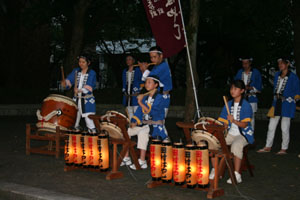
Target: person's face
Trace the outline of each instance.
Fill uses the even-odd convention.
[[[153,79],[149,78],[147,80],[146,78],[145,87],[147,91],[149,91],[155,89],[158,85],[158,83],[155,83],[155,81]]]
[[[134,60],[133,57],[129,56],[126,58],[126,62],[127,66],[132,66],[134,64]]]
[[[150,58],[151,62],[156,64],[157,65],[161,63],[163,59],[163,54],[159,54],[156,52],[150,52]]]
[[[244,70],[248,70],[251,66],[251,64],[250,60],[249,60],[245,59],[247,60],[242,60],[242,65],[244,69]]]
[[[81,69],[83,69],[87,68],[89,64],[84,58],[80,58],[79,61],[79,65]]]
[[[282,71],[283,71],[288,69],[288,65],[290,65],[282,61],[279,61],[278,64],[279,70]]]
[[[242,89],[238,88],[233,85],[232,85],[230,89],[230,93],[233,98],[235,98],[239,97],[243,94],[244,90],[245,89]]]

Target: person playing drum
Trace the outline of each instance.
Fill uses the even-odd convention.
[[[281,117],[282,142],[281,146],[281,150],[276,154],[283,155],[287,153],[290,137],[290,131],[289,133],[291,117],[292,119],[295,115],[296,107],[295,98],[299,97],[300,93],[300,86],[299,79],[296,74],[290,71],[289,68],[290,62],[286,59],[281,58],[277,60],[280,71],[275,74],[274,79],[274,96],[273,100],[272,105],[274,109],[274,113],[271,117],[269,122],[266,143],[265,147],[257,151],[258,153],[270,152],[272,147],[275,134],[276,128]]]
[[[130,128],[128,129],[128,133],[130,137],[136,135],[138,139],[137,144],[137,148],[140,149],[140,157],[138,160],[140,165],[142,169],[147,169],[147,162],[145,159],[149,136],[163,140],[168,136],[164,128],[165,111],[163,102],[164,100],[163,96],[158,90],[159,87],[163,87],[163,84],[159,80],[158,76],[148,76],[145,83],[145,87],[148,92],[147,95],[140,95],[137,97],[139,105],[131,120]],[[121,165],[130,165],[130,168],[136,170],[136,166],[132,163],[130,157],[128,157],[128,151]]]
[[[257,112],[257,104],[258,102],[257,93],[261,92],[262,86],[262,81],[261,74],[257,69],[252,67],[252,63],[253,59],[249,57],[243,57],[239,59],[241,60],[243,69],[240,69],[237,73],[234,79],[237,80],[241,80],[245,83],[246,87],[245,96],[246,99],[250,104],[252,108],[253,113],[251,122],[253,130],[254,132],[255,122],[255,112]]]
[[[244,82],[241,80],[236,80],[231,83],[230,93],[233,99],[228,102],[230,115],[226,110],[226,106],[224,106],[218,120],[225,124],[228,130],[228,133],[225,139],[227,145],[231,145],[231,151],[234,156],[234,165],[235,175],[238,183],[242,182],[241,174],[239,173],[243,156],[243,149],[248,143],[252,144],[254,141],[253,131],[251,126],[252,110],[251,106],[249,102],[242,97],[244,93],[246,88]],[[210,179],[214,179],[214,169],[212,169]],[[232,184],[231,179],[227,179],[227,183]]]
[[[129,120],[132,117],[138,106],[137,100],[137,96],[139,93],[140,89],[140,85],[142,82],[142,74],[139,68],[134,68],[133,65],[135,61],[133,57],[129,55],[129,56],[126,57],[126,63],[128,67],[129,68],[124,69],[122,75],[122,81],[123,89],[122,87],[123,97],[123,104],[126,108],[128,113]]]
[[[95,126],[93,121],[87,116],[96,113],[96,109],[95,98],[93,94],[93,90],[96,85],[96,75],[95,71],[89,68],[90,62],[89,58],[86,56],[79,56],[79,67],[75,68],[67,77],[61,84],[67,89],[70,89],[74,85],[74,95],[73,99],[76,103],[78,107],[77,116],[75,125],[75,129],[81,129],[79,124],[81,117],[85,118],[86,125],[89,130],[89,132],[94,133],[96,132]]]

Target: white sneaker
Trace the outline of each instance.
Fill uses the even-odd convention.
[[[210,174],[209,175],[209,179],[212,180],[214,179],[215,175],[215,170],[216,169],[212,168]]]
[[[241,183],[242,181],[241,174],[239,172],[235,171],[234,171],[237,182],[237,183]],[[228,184],[232,184],[231,178],[230,177],[227,181]]]
[[[121,166],[127,165],[127,166],[132,164],[131,158],[129,157],[124,157],[123,160],[120,165]]]
[[[138,159],[138,161],[142,169],[146,169],[148,166],[147,165],[147,161],[146,160],[142,161],[141,159]],[[135,164],[131,164],[130,167],[131,169],[136,170],[136,168]]]

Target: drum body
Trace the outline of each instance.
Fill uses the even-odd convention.
[[[100,125],[102,131],[107,131],[109,136],[110,137],[116,139],[124,139],[122,132],[122,131],[119,127],[112,123],[108,122],[101,122]]]
[[[62,95],[52,94],[50,95],[44,99],[40,113],[40,116],[43,118],[38,120],[37,126],[40,131],[44,131],[55,132],[56,130],[56,126],[59,126],[62,130],[66,130],[71,127],[75,125],[77,113],[77,106],[74,101],[70,98]],[[55,114],[53,117],[51,114],[51,112]],[[50,119],[46,119],[50,117],[52,117]],[[57,111],[56,115],[55,112],[55,111]]]
[[[201,142],[202,141],[206,141],[208,144],[208,149],[211,150],[220,150],[221,148],[221,146],[219,140],[212,134],[206,131],[200,130],[194,130],[192,133],[192,140],[196,142],[197,144]]]
[[[106,121],[109,121],[109,117],[113,117],[113,116],[121,118],[126,119],[127,123],[130,123],[130,120],[127,118],[129,117],[127,117],[123,114],[119,112],[115,111],[107,111],[105,116],[104,114],[104,116],[108,117],[108,120]]]

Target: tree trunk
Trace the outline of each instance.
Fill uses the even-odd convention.
[[[85,26],[84,22],[85,20],[85,15],[88,8],[92,1],[93,0],[78,0],[76,4],[74,6],[74,10],[73,21],[72,32],[70,41],[70,45],[67,47],[66,52],[66,56],[64,62],[64,67],[66,72],[69,73],[73,70],[72,69],[78,65],[77,59],[76,59],[79,55],[82,49],[83,45],[84,34]]]
[[[296,70],[298,77],[300,77],[300,3],[298,0],[294,0],[293,3],[293,18],[294,36],[294,50]]]
[[[196,55],[197,45],[197,37],[200,12],[199,13],[200,8],[200,4],[198,0],[190,0],[190,12],[189,21],[187,29],[189,46],[191,59],[193,74],[194,76],[195,86],[197,86],[199,82],[199,78],[198,77],[196,63],[197,59]],[[186,76],[186,89],[185,106],[185,110],[184,121],[189,122],[192,120],[196,110],[196,107],[194,94],[192,81],[189,63],[187,59]]]

